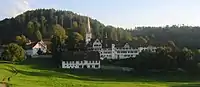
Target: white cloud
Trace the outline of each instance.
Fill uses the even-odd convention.
[[[5,0],[5,2],[0,4],[1,6],[2,4],[2,8],[0,10],[2,13],[0,14],[4,17],[1,18],[10,17],[14,17],[26,11],[31,9],[29,4],[29,0]]]

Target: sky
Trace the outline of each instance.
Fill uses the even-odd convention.
[[[78,13],[82,15],[88,16],[98,20],[106,25],[112,25],[116,27],[131,28],[133,28],[137,26],[159,26],[172,25],[177,24],[175,25],[181,24],[195,26],[200,26],[200,0],[2,0],[0,4],[0,20],[7,18],[14,17],[24,12],[24,11],[41,8],[54,8],[60,10],[67,10],[72,11]]]

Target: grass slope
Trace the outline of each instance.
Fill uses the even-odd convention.
[[[200,87],[199,76],[191,76],[176,74],[164,75],[166,74],[160,75],[154,75],[156,74],[146,76],[138,75],[136,75],[132,73],[121,72],[117,71],[99,70],[69,70],[59,69],[53,68],[53,65],[51,59],[28,59],[22,64],[15,65],[13,64],[4,63],[0,63],[0,80],[1,80],[5,77],[12,75],[12,70],[11,66],[13,66],[17,68],[18,69],[18,73],[15,77],[14,75],[9,82],[10,85],[11,83],[13,87]]]

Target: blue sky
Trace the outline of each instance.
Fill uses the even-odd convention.
[[[17,15],[25,11],[30,9],[43,8],[53,8],[57,9],[68,10],[79,13],[80,14],[89,16],[98,20],[103,23],[107,25],[112,25],[118,27],[130,28],[134,28],[136,26],[160,26],[178,24],[192,25],[199,26],[200,24],[200,0],[4,0],[4,1],[0,3],[0,19],[3,19],[7,17],[12,17]]]

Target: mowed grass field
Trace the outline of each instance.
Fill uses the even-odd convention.
[[[57,69],[55,68],[53,63],[52,63],[51,59],[46,59],[43,58],[39,59],[29,59],[24,62],[24,63],[20,64],[16,64],[0,63],[0,80],[13,74],[11,73],[13,72],[11,67],[13,66],[18,69],[18,74],[12,77],[8,83],[11,84],[11,87],[200,87],[200,76],[193,75],[175,74],[167,74],[137,75],[133,73],[124,72],[107,70],[73,70]]]

